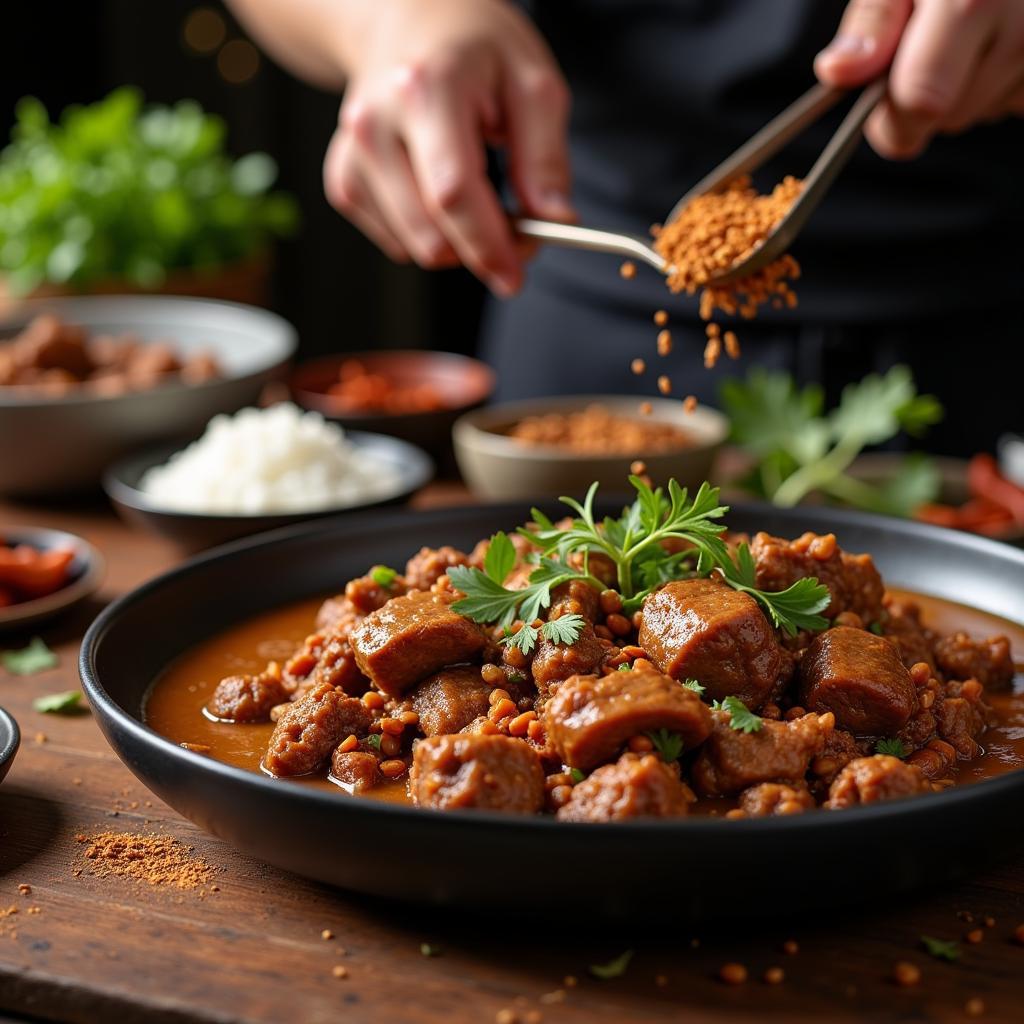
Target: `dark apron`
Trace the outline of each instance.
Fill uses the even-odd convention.
[[[498,370],[501,398],[585,392],[655,393],[653,372],[640,379],[628,372],[631,358],[641,356],[673,379],[673,394],[714,402],[721,375],[759,364],[786,367],[800,379],[821,379],[832,398],[851,377],[905,360],[923,385],[940,395],[952,413],[930,436],[935,450],[964,453],[991,446],[1000,432],[1024,427],[1018,374],[1001,369],[1019,366],[1024,324],[1020,309],[1024,123],[1014,120],[934,141],[923,158],[905,163],[884,161],[863,144],[806,227],[793,251],[805,270],[797,285],[800,304],[794,311],[764,309],[755,321],[737,326],[744,358],[708,373],[702,367],[703,332],[693,299],[670,295],[656,272],[640,266],[633,281],[620,279],[616,257],[547,248],[532,262],[523,294],[507,303],[492,302],[485,320],[484,354]],[[573,197],[582,223],[642,233],[665,214],[683,192],[812,83],[812,57],[830,40],[845,4],[836,0],[536,0],[526,6],[553,49],[572,88]],[[834,129],[838,112],[793,143],[755,178],[764,189],[788,173],[805,174]],[[667,360],[655,356],[654,310],[669,311],[676,347]]]

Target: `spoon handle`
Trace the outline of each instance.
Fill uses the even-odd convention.
[[[666,271],[665,260],[640,237],[616,232],[524,217],[513,217],[512,226],[520,235],[560,246],[621,255],[641,260],[662,273]]]

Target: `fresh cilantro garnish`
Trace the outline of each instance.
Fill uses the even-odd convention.
[[[653,744],[655,749],[664,761],[670,763],[677,760],[682,755],[685,743],[679,734],[663,728],[656,731],[650,731],[646,734]]]
[[[385,589],[390,589],[398,574],[396,570],[387,566],[381,565],[377,565],[372,568],[370,572],[371,579],[380,586]]]
[[[436,957],[441,955],[441,951],[440,947],[425,942],[420,944],[420,953],[425,957]]]
[[[903,759],[911,752],[899,738],[883,738],[878,740],[875,746],[875,752],[878,754],[888,755]]]
[[[700,695],[702,695],[705,691],[705,687],[697,680],[692,678],[688,678],[680,683],[686,688]]]
[[[577,614],[569,614],[544,623],[538,628],[528,623],[523,625],[517,632],[508,635],[500,642],[519,649],[526,655],[530,654],[536,644],[539,635],[557,644],[571,645],[576,642],[585,623],[584,617]]]
[[[581,783],[586,777],[584,773],[579,769],[574,767],[570,769],[569,773],[574,783]]]
[[[928,954],[938,959],[944,959],[948,961],[956,961],[960,955],[960,948],[957,942],[949,940],[943,940],[929,936],[921,935],[920,940]]]
[[[609,980],[623,975],[628,967],[633,955],[633,950],[627,950],[606,964],[596,964],[589,967],[589,973],[600,980]]]
[[[763,722],[762,718],[750,711],[744,703],[737,697],[730,695],[720,701],[714,701],[712,707],[716,710],[722,710],[728,712],[730,716],[730,727],[737,731],[741,731],[747,734],[758,731],[762,728]]]
[[[617,671],[621,672],[630,671],[632,668],[631,663],[625,662],[618,666]]]
[[[30,675],[54,667],[58,664],[58,657],[45,643],[40,637],[34,637],[28,646],[22,649],[6,651],[0,654],[0,661],[6,670],[13,674],[20,675]]]
[[[763,591],[757,587],[755,565],[747,545],[740,545],[735,561],[722,537],[726,527],[719,521],[729,509],[719,504],[719,490],[703,483],[693,498],[672,479],[666,489],[653,489],[638,476],[629,477],[637,498],[616,518],[596,519],[593,509],[598,483],[592,484],[583,502],[565,497],[559,499],[578,514],[566,528],[558,528],[540,510],[532,509],[533,527],[519,532],[538,548],[537,565],[522,589],[507,589],[502,583],[516,557],[511,540],[501,532],[492,537],[483,572],[476,567],[455,566],[447,572],[452,584],[466,595],[452,605],[453,610],[475,621],[507,627],[518,619],[528,624],[507,640],[528,654],[538,641],[533,623],[550,604],[553,588],[577,578],[600,590],[606,585],[589,573],[590,554],[601,554],[614,564],[624,613],[633,613],[654,588],[669,580],[718,573],[727,584],[754,597],[764,608],[774,624],[789,634],[825,628],[827,621],[818,614],[829,604],[830,592],[814,578],[801,579],[782,592]],[[675,549],[682,543],[685,550],[669,552],[664,545],[670,541]]]
[[[81,691],[74,690],[65,692],[46,695],[34,700],[32,706],[35,711],[42,713],[60,714],[67,715],[79,713],[87,710],[79,704],[82,697]]]
[[[382,738],[382,734],[371,734],[366,737],[366,743],[374,749],[379,751]]]
[[[869,631],[877,636],[883,636],[883,627],[881,623],[877,621],[872,621],[868,626]]]
[[[844,388],[838,408],[825,415],[823,390],[815,384],[799,390],[789,374],[754,368],[745,380],[726,380],[721,389],[722,404],[732,423],[732,437],[757,458],[757,464],[744,482],[749,489],[784,507],[792,507],[814,490],[853,506],[907,517],[922,504],[935,499],[940,482],[933,462],[919,455],[909,456],[893,479],[884,484],[869,483],[846,474],[849,466],[865,446],[883,443],[903,431],[916,435],[943,417],[942,405],[931,395],[918,395],[909,368],[896,365],[883,376],[873,374]]]
[[[745,542],[738,546],[735,561],[731,560],[721,568],[727,582],[736,589],[748,593],[758,601],[769,615],[775,626],[794,636],[802,629],[818,631],[828,626],[828,621],[818,613],[827,607],[831,599],[829,588],[811,577],[800,578],[784,591],[766,592],[756,588],[756,566],[749,547]]]

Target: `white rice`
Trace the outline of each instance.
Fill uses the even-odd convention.
[[[245,408],[233,416],[219,415],[211,420],[201,438],[173,456],[163,465],[151,468],[143,476],[139,486],[161,509],[198,513],[242,515],[308,512],[360,503],[394,492],[398,479],[394,467],[382,465],[350,442],[339,425],[327,422],[318,412],[304,412],[289,402],[263,409]]]

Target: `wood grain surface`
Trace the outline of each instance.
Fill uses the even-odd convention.
[[[830,891],[820,893],[820,910],[814,917],[765,925],[739,924],[693,931],[667,919],[654,931],[561,920],[555,908],[530,904],[530,876],[535,871],[572,871],[572,865],[496,863],[480,867],[494,876],[494,900],[473,916],[411,909],[332,890],[255,862],[205,834],[150,795],[115,758],[88,713],[74,718],[40,715],[30,708],[35,696],[77,687],[77,650],[85,627],[104,603],[180,560],[174,548],[122,526],[103,506],[18,506],[0,504],[0,527],[35,523],[73,530],[99,546],[110,563],[99,599],[36,631],[60,653],[59,667],[28,678],[0,673],[0,700],[21,722],[24,744],[0,793],[0,1019],[77,1022],[343,1022],[441,1024],[506,1021],[576,1024],[590,1022],[917,1021],[968,1021],[968,1000],[984,1001],[983,1021],[1024,1021],[1024,947],[1013,943],[1013,931],[1024,919],[1024,860],[1010,861],[957,887],[851,913],[832,910]],[[90,874],[77,837],[105,829],[166,834],[179,838],[217,869],[216,888],[186,891]],[[957,912],[996,919],[979,944],[962,943],[957,963],[931,959],[921,947],[920,935],[959,940],[970,927]],[[629,948],[635,951],[625,975],[605,982],[589,976],[588,966],[609,961]],[[902,989],[892,981],[893,966],[903,959],[921,968],[920,984]],[[745,984],[727,987],[716,975],[726,962],[744,963],[751,975]],[[451,486],[421,495],[421,505],[466,500]],[[718,879],[711,864],[704,879],[679,878],[674,884],[743,885],[743,879]],[[609,885],[618,872],[645,870],[642,849],[632,863],[609,865]],[[769,986],[760,978],[769,966],[782,966],[786,980]],[[793,874],[778,885],[800,886],[800,850],[793,850]],[[32,634],[0,635],[0,648],[21,646]],[[885,863],[885,850],[864,850],[864,854]],[[788,938],[800,946],[792,956],[781,949]],[[439,955],[424,956],[424,942]]]

